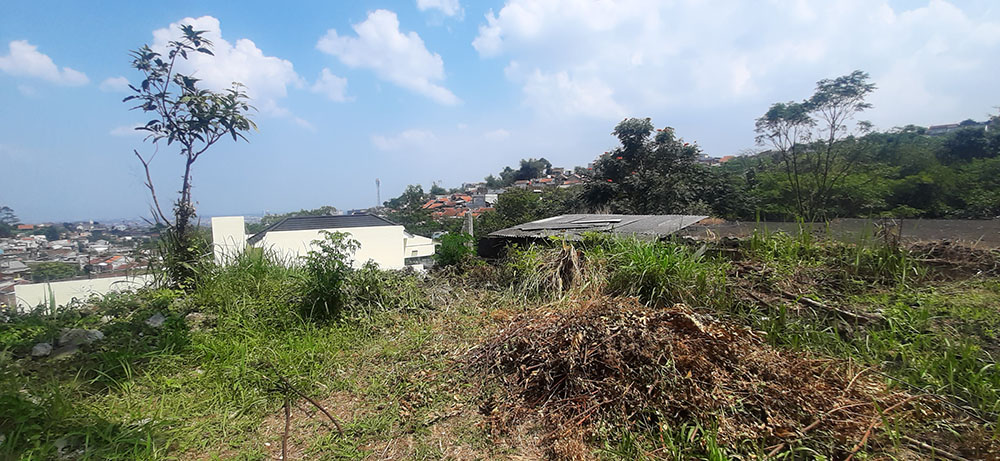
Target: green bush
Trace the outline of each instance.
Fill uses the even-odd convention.
[[[360,269],[351,272],[347,278],[344,290],[347,301],[348,308],[353,316],[365,316],[370,317],[381,312],[394,311],[412,311],[427,308],[430,304],[429,300],[415,275],[401,271],[388,271],[379,269],[378,265],[370,261]]]
[[[319,249],[309,251],[305,258],[304,308],[304,314],[309,318],[319,320],[335,318],[339,315],[345,303],[344,284],[350,273],[353,253],[359,248],[359,243],[345,233],[322,231],[323,239],[311,242]]]
[[[462,233],[458,234],[446,234],[441,239],[441,244],[437,249],[434,256],[436,263],[441,266],[449,266],[462,264],[474,257],[474,251],[469,244],[474,243],[474,236],[467,234]]]

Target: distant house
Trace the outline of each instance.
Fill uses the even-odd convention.
[[[383,269],[401,269],[407,266],[407,258],[424,258],[434,255],[434,243],[429,239],[408,234],[403,227],[385,219],[371,214],[354,215],[320,216],[303,216],[286,218],[251,236],[246,235],[243,217],[217,217],[212,219],[212,229],[216,260],[222,262],[248,246],[262,248],[275,252],[279,258],[292,262],[307,255],[309,251],[315,249],[313,242],[323,238],[322,231],[346,233],[360,245],[353,257],[355,266],[359,267],[371,260]],[[419,262],[409,265],[418,266]]]
[[[34,229],[34,225],[28,224],[18,224],[17,226],[17,230],[32,230]]]
[[[957,130],[961,128],[960,124],[954,123],[953,124],[933,125],[929,127],[926,132],[927,135],[933,136],[946,134]]]

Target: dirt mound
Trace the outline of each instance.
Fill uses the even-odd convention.
[[[558,458],[579,458],[591,423],[602,421],[653,428],[693,421],[717,425],[719,441],[728,445],[747,440],[764,441],[776,449],[783,448],[782,442],[801,437],[806,430],[817,443],[823,439],[821,451],[844,457],[864,431],[878,408],[897,406],[894,415],[914,409],[909,394],[887,392],[882,382],[856,371],[849,372],[832,360],[814,360],[798,355],[778,353],[750,331],[732,327],[695,314],[681,304],[669,309],[647,309],[632,299],[610,298],[588,302],[567,309],[534,311],[520,315],[493,337],[470,352],[470,364],[475,371],[499,381],[505,394],[489,400],[482,409],[498,431],[540,414],[543,426],[556,428],[543,437],[551,455]]]
[[[909,251],[921,262],[928,264],[940,266],[944,269],[957,270],[966,273],[990,275],[995,276],[1000,275],[1000,251],[973,247],[947,240],[917,243],[910,246]]]

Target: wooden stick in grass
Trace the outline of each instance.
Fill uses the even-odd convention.
[[[343,435],[343,430],[340,424],[335,417],[322,406],[314,400],[298,390],[289,383],[285,377],[279,374],[278,377],[286,388],[307,401],[321,411],[335,426],[339,434]]]
[[[285,393],[284,408],[284,412],[285,422],[283,434],[282,438],[281,453],[281,457],[282,461],[287,460],[287,446],[288,438],[290,427],[290,407],[289,400],[287,392]]]

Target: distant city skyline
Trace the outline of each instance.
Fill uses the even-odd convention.
[[[694,2],[563,0],[518,0],[498,1],[418,0],[404,1],[294,3],[277,7],[271,2],[174,2],[166,4],[42,2],[6,2],[0,9],[0,205],[11,206],[24,222],[127,219],[148,215],[148,193],[132,149],[153,152],[131,128],[147,121],[120,101],[139,74],[129,67],[128,51],[145,44],[161,47],[183,22],[205,30],[215,42],[216,57],[192,61],[192,72],[210,87],[222,87],[234,80],[245,83],[259,111],[254,117],[261,130],[250,135],[250,143],[221,143],[196,164],[194,196],[202,216],[281,212],[330,205],[346,210],[376,205],[375,177],[380,178],[382,200],[396,196],[409,184],[455,186],[480,179],[526,157],[545,157],[557,166],[585,165],[617,143],[609,132],[624,117],[651,117],[657,127],[670,126],[687,141],[697,142],[709,156],[722,157],[753,147],[753,122],[771,103],[808,98],[816,81],[860,69],[869,72],[878,89],[870,99],[875,107],[864,115],[880,130],[907,124],[929,125],[986,119],[1000,104],[1000,89],[994,81],[1000,70],[1000,4],[986,0]],[[163,145],[152,168],[162,201],[179,187],[179,155]]]

